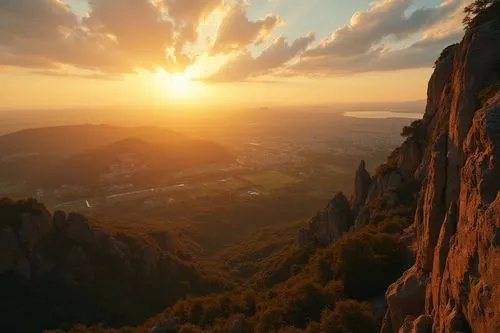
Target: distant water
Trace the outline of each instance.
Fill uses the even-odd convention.
[[[417,119],[422,119],[423,114],[419,113],[405,112],[381,111],[352,111],[348,112],[344,112],[343,115],[347,117],[359,118],[372,119],[381,119],[394,118]]]

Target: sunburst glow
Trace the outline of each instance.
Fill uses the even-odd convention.
[[[157,71],[156,76],[157,81],[160,86],[167,89],[166,93],[167,92],[171,97],[181,99],[186,99],[194,97],[196,93],[195,85],[192,80],[191,76],[187,72],[181,73],[169,73],[161,69]]]

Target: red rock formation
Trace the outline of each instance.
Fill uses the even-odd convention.
[[[384,332],[468,332],[483,333],[500,332],[500,147],[500,92],[484,100],[484,90],[500,81],[500,23],[497,15],[494,21],[487,21],[467,32],[462,42],[448,50],[448,54],[438,64],[429,84],[428,103],[424,120],[427,133],[427,141],[434,143],[432,147],[427,147],[417,173],[424,182],[414,222],[417,229],[417,257],[415,265],[389,288],[386,295],[389,309],[384,324]]]

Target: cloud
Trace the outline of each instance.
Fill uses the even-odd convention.
[[[181,45],[186,41],[194,42],[198,37],[197,29],[200,22],[207,18],[212,13],[217,9],[222,8],[224,4],[224,0],[192,0],[188,1],[184,0],[163,0],[163,4],[170,17],[175,18],[175,23],[180,34],[179,38]]]
[[[108,36],[114,43],[116,48],[130,65],[144,67],[165,65],[165,47],[173,43],[174,28],[172,23],[162,19],[162,15],[159,9],[150,2],[146,0],[89,0],[89,4],[91,9],[88,17],[84,18],[82,23],[85,27],[89,28],[92,33],[102,36]]]
[[[320,45],[305,52],[298,62],[284,71],[285,75],[334,75],[374,71],[384,71],[414,68],[430,67],[443,48],[459,39],[462,34],[460,26],[460,18],[465,1],[448,0],[436,7],[418,9],[407,15],[407,13],[414,1],[410,0],[386,0],[373,3],[367,10],[353,14],[350,22],[333,33],[330,38],[323,40]],[[402,43],[409,38],[420,34],[421,39],[405,47],[399,48],[387,46]],[[446,30],[438,28],[446,25]]]
[[[344,75],[356,73],[378,71],[387,71],[430,67],[444,48],[449,45],[456,42],[461,36],[462,32],[455,33],[435,38],[428,38],[422,39],[406,47],[399,49],[375,48],[368,51],[347,57],[328,56],[303,58],[298,62],[288,68],[281,74],[287,76],[296,76],[300,75],[309,76],[317,76]]]
[[[0,2],[0,65],[23,67],[58,68],[60,64],[67,63],[85,68],[92,69],[98,68],[113,71],[124,69],[123,61],[118,56],[115,44],[109,37],[92,33],[85,30],[79,17],[74,14],[64,2],[56,0],[5,0]]]
[[[73,73],[57,71],[47,70],[36,70],[31,72],[32,74],[55,77],[63,77],[80,78],[84,79],[105,80],[118,80],[123,77],[119,74],[114,75],[99,73],[90,73],[86,74],[82,73]]]
[[[239,51],[243,48],[250,44],[259,44],[266,40],[270,35],[283,21],[279,16],[269,14],[263,19],[255,21],[250,21],[246,13],[246,7],[241,1],[229,6],[218,28],[217,34],[213,43],[211,51],[213,54],[228,53],[235,51]]]
[[[223,4],[223,0],[88,0],[89,12],[82,18],[77,15],[61,0],[1,0],[0,5],[0,66],[9,66],[45,69],[64,68],[69,66],[111,74],[132,72],[139,68],[150,69],[161,67],[170,70],[181,70],[192,61],[191,57],[185,53],[185,47],[197,39],[197,27],[202,20]]]
[[[0,67],[19,67],[53,75],[77,73],[72,68],[89,72],[88,77],[119,77],[124,74],[135,72],[138,68],[150,70],[160,67],[168,71],[181,71],[198,59],[188,51],[191,45],[199,48],[200,37],[199,26],[216,11],[223,13],[215,35],[202,52],[212,55],[230,55],[229,61],[206,80],[219,82],[249,79],[264,75],[333,75],[408,68],[429,67],[445,46],[459,39],[462,32],[461,26],[462,8],[469,0],[445,0],[438,7],[414,9],[417,2],[412,0],[382,0],[353,15],[350,22],[313,47],[314,35],[310,34],[290,43],[280,36],[257,56],[252,56],[248,47],[260,44],[267,40],[284,21],[280,16],[270,14],[260,19],[252,20],[247,17],[247,6],[243,0],[230,3],[219,0],[88,0],[88,13],[82,17],[74,13],[63,0],[0,0]]]
[[[385,40],[389,40],[393,42],[402,40],[431,26],[439,23],[445,18],[454,13],[460,5],[460,1],[447,1],[438,7],[417,9],[407,16],[406,13],[414,2],[413,0],[386,0],[372,3],[368,9],[364,11],[355,13],[352,17],[349,23],[340,28],[332,34],[330,38],[326,40],[319,46],[309,51],[305,56],[315,57],[324,56],[334,56],[341,57],[356,56],[368,52],[373,48]]]
[[[249,78],[269,74],[282,67],[288,62],[304,51],[315,39],[314,33],[310,33],[306,36],[297,39],[290,45],[286,42],[286,38],[282,36],[278,38],[257,57],[252,57],[249,51],[241,53],[234,57],[227,63],[220,68],[216,73],[207,78],[207,81],[217,82],[236,81],[243,81]]]

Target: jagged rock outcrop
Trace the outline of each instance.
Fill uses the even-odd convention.
[[[354,225],[356,230],[368,225],[371,214],[369,203],[372,203],[376,201],[380,202],[385,209],[390,209],[400,204],[400,197],[397,191],[405,185],[405,179],[398,169],[394,169],[383,174],[372,178],[368,191],[366,199],[363,205],[359,207],[357,213],[354,218],[355,220]]]
[[[76,213],[70,213],[64,225],[66,227],[62,230],[70,240],[75,241],[81,243],[91,243],[94,239],[94,233],[90,226],[87,218],[83,215]]]
[[[412,225],[405,229],[399,240],[400,244],[402,244],[405,250],[405,254],[406,258],[407,266],[411,266],[415,261],[416,257],[416,229],[414,224],[412,224]]]
[[[374,180],[372,185],[369,190],[368,196],[368,200],[372,200],[385,194],[390,190],[400,188],[404,181],[404,178],[398,170],[393,170],[379,177]]]
[[[313,239],[324,245],[332,244],[351,223],[354,229],[360,229],[369,223],[385,221],[382,211],[400,207],[406,200],[405,195],[416,183],[419,189],[412,193],[418,197],[412,227],[406,230],[399,242],[408,248],[407,260],[415,263],[385,292],[388,308],[382,324],[381,333],[481,333],[500,332],[500,155],[500,46],[500,3],[496,2],[489,10],[495,13],[484,16],[480,24],[467,31],[461,43],[448,47],[440,57],[428,86],[428,102],[423,119],[406,128],[404,133],[409,135],[403,144],[391,154],[387,163],[380,167],[371,179],[362,162],[357,173],[354,192],[349,209],[342,197],[336,199],[299,234],[299,241],[306,245]]]
[[[415,173],[420,165],[423,157],[425,143],[415,138],[416,139],[410,139],[403,143],[400,150],[397,163],[397,167],[405,178],[410,178],[414,177]]]
[[[105,233],[93,229],[86,217],[77,213],[66,214],[59,211],[52,216],[44,209],[33,212],[27,212],[22,214],[16,219],[6,224],[0,224],[0,274],[10,271],[28,280],[39,278],[53,270],[67,281],[73,281],[74,276],[84,276],[87,280],[92,280],[97,266],[96,261],[103,260],[98,256],[107,257],[119,264],[119,270],[132,271],[130,262],[136,254],[140,257],[136,260],[143,266],[137,270],[141,275],[152,276],[158,272],[160,257],[156,249],[142,241],[135,241],[133,249],[127,244]]]
[[[353,216],[351,207],[349,201],[341,191],[335,195],[326,208],[315,216],[307,227],[300,230],[299,233],[299,245],[303,247],[312,242],[318,245],[325,246],[331,244],[347,231],[353,226]]]
[[[411,317],[407,317],[402,327],[400,328],[398,333],[432,333],[432,318],[426,315],[422,315],[415,319]]]
[[[62,327],[69,328],[77,323],[114,325],[118,322],[126,325],[137,323],[154,314],[187,294],[195,294],[207,289],[220,287],[214,279],[206,279],[193,264],[175,256],[174,241],[170,234],[156,239],[158,235],[131,236],[120,233],[112,234],[96,229],[82,214],[57,212],[53,216],[36,200],[16,201],[0,198],[0,295],[0,308],[0,332],[39,332],[45,329]],[[17,319],[29,317],[29,321],[21,322]],[[189,279],[191,283],[186,285],[185,279]],[[169,248],[170,252],[161,247]]]
[[[427,274],[419,270],[414,266],[409,270],[396,282],[389,287],[386,293],[386,297],[389,309],[390,320],[393,331],[397,331],[398,328],[401,327],[404,321],[407,316],[417,316],[421,314],[421,311],[425,304],[425,294],[427,283],[429,278]]]
[[[366,169],[366,165],[364,159],[360,164],[357,170],[355,177],[355,181],[353,194],[351,200],[352,213],[355,217],[358,214],[365,202],[367,196],[370,189],[371,179],[370,175]]]
[[[423,122],[426,133],[425,142],[429,142],[422,155],[422,161],[415,174],[423,183],[414,223],[417,230],[417,256],[415,265],[388,289],[386,294],[389,308],[384,325],[385,333],[389,328],[394,332],[437,332],[441,333],[466,332],[484,333],[500,332],[500,215],[500,92],[491,89],[500,83],[500,42],[500,4],[496,3],[489,10],[497,13],[468,31],[460,44],[450,47],[439,62],[429,84],[428,103]]]

